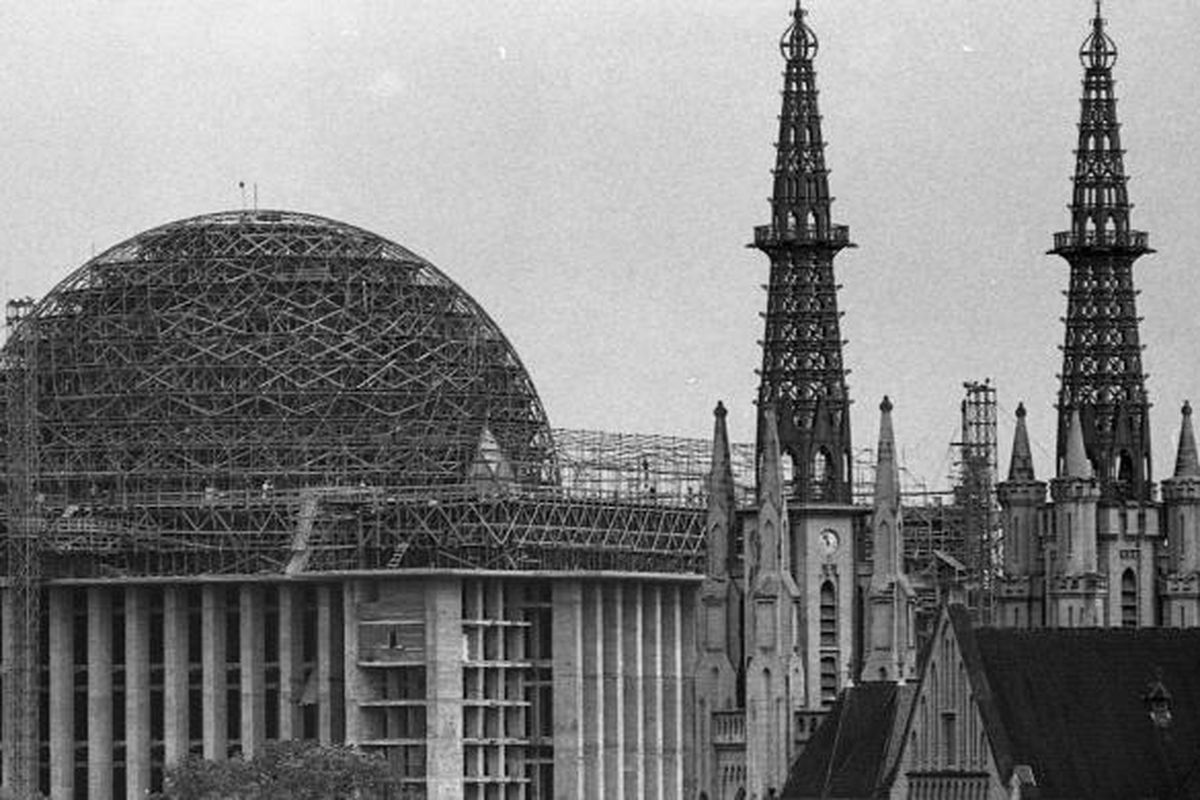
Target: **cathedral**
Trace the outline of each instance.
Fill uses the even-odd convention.
[[[696,692],[701,741],[700,790],[708,797],[952,797],[1033,796],[1037,786],[1056,787],[1069,796],[1111,796],[1078,775],[1035,765],[1063,756],[1035,733],[1051,724],[1025,709],[1039,691],[1060,692],[1066,674],[1091,675],[1071,654],[1091,649],[1113,664],[1129,662],[1188,692],[1196,681],[1179,665],[1198,642],[1143,630],[1138,644],[1118,630],[1200,626],[1200,469],[1188,403],[1183,403],[1176,468],[1158,495],[1153,481],[1148,400],[1141,356],[1132,265],[1151,250],[1147,233],[1132,228],[1113,78],[1117,50],[1098,5],[1079,53],[1084,75],[1069,230],[1054,234],[1052,249],[1069,267],[1054,476],[1048,483],[1036,477],[1023,405],[1018,407],[1008,478],[996,486],[1001,535],[992,560],[987,619],[957,603],[969,587],[953,587],[932,630],[918,630],[915,589],[906,573],[902,503],[889,397],[881,401],[873,504],[852,504],[851,423],[839,324],[834,256],[852,244],[847,226],[833,224],[814,67],[819,43],[799,3],[780,47],[786,65],[769,224],[755,228],[753,245],[770,260],[757,433],[757,507],[733,508],[724,409],[718,406],[708,524],[708,571],[698,602]],[[1087,769],[1127,788],[1139,780],[1127,754],[1099,754]],[[1050,681],[1035,666],[1011,667],[1023,652],[1033,665],[1042,649],[1060,659],[1046,664]],[[1003,713],[976,700],[991,694]],[[1155,658],[1132,659],[1132,651],[1142,647]],[[744,740],[732,734],[733,725],[744,725]]]

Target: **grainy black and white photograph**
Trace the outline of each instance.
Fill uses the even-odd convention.
[[[339,0],[68,0],[0,3],[0,285],[5,307],[0,358],[0,800],[875,800],[1180,800],[1200,797],[1200,467],[1191,404],[1200,401],[1200,156],[1200,6],[1192,0],[592,0]]]

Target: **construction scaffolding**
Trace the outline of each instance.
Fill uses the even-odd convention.
[[[996,391],[989,381],[963,383],[967,395],[961,404],[961,441],[953,443],[958,448],[957,477],[954,493],[955,503],[962,515],[963,549],[961,555],[953,554],[965,565],[966,579],[965,584],[967,604],[978,621],[985,624],[990,620],[994,579],[998,565],[999,517],[995,489],[998,478],[997,410]]]
[[[469,296],[432,265],[404,248],[359,229],[317,217],[273,211],[240,211],[209,215],[161,226],[103,252],[71,275],[39,302],[15,304],[4,349],[7,574],[15,587],[41,567],[49,578],[129,578],[210,575],[287,575],[395,569],[592,570],[686,573],[700,570],[711,441],[697,439],[550,429],[532,382],[499,328]],[[753,500],[753,446],[741,445],[733,453],[739,496],[747,504]]]
[[[40,500],[34,488],[39,470],[37,383],[29,377],[39,369],[36,337],[19,335],[33,324],[30,319],[31,300],[12,300],[6,306],[6,332],[11,345],[3,350],[0,371],[4,385],[5,419],[4,542],[5,572],[7,579],[6,638],[4,649],[2,726],[6,761],[3,765],[5,781],[15,797],[23,798],[36,792],[38,759],[36,739],[21,732],[39,730],[41,614],[41,529]]]

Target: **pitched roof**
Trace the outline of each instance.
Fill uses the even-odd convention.
[[[878,788],[890,781],[890,774],[900,751],[893,741],[897,717],[902,725],[911,706],[914,687],[888,682],[871,682],[851,687],[843,692],[798,758],[793,762],[781,798],[873,798]]]
[[[1119,798],[1175,795],[1185,788],[1200,791],[1200,631],[1167,628],[1044,630],[1029,631],[982,629],[964,633],[960,620],[955,625],[1003,778],[1020,763],[1031,766],[1043,798]],[[1171,696],[1172,722],[1166,730],[1157,729],[1150,719],[1144,699],[1153,681],[1160,680]]]

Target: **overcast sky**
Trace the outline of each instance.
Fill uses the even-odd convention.
[[[767,258],[743,245],[767,218],[782,63],[776,43],[787,24],[791,0],[461,0],[108,2],[0,3],[0,272],[5,296],[42,295],[94,253],[152,226],[183,217],[241,206],[238,181],[258,185],[260,206],[305,211],[360,225],[426,256],[478,299],[520,352],[555,426],[709,436],[714,402],[726,401],[734,439],[751,440]],[[1018,399],[1026,401],[1039,477],[1052,472],[1055,398],[1067,271],[1061,259],[1044,255],[1054,231],[1066,228],[1081,72],[1077,54],[1093,9],[1087,0],[810,0],[810,22],[822,42],[817,66],[836,215],[859,245],[836,260],[857,446],[874,446],[880,396],[891,394],[902,460],[930,485],[944,483],[964,380],[991,378],[999,389],[1002,472]],[[1121,54],[1116,73],[1135,227],[1149,231],[1157,252],[1135,269],[1154,428],[1156,478],[1170,474],[1182,399],[1200,400],[1200,293],[1192,273],[1199,265],[1200,5],[1192,0],[1109,0],[1104,9]]]

